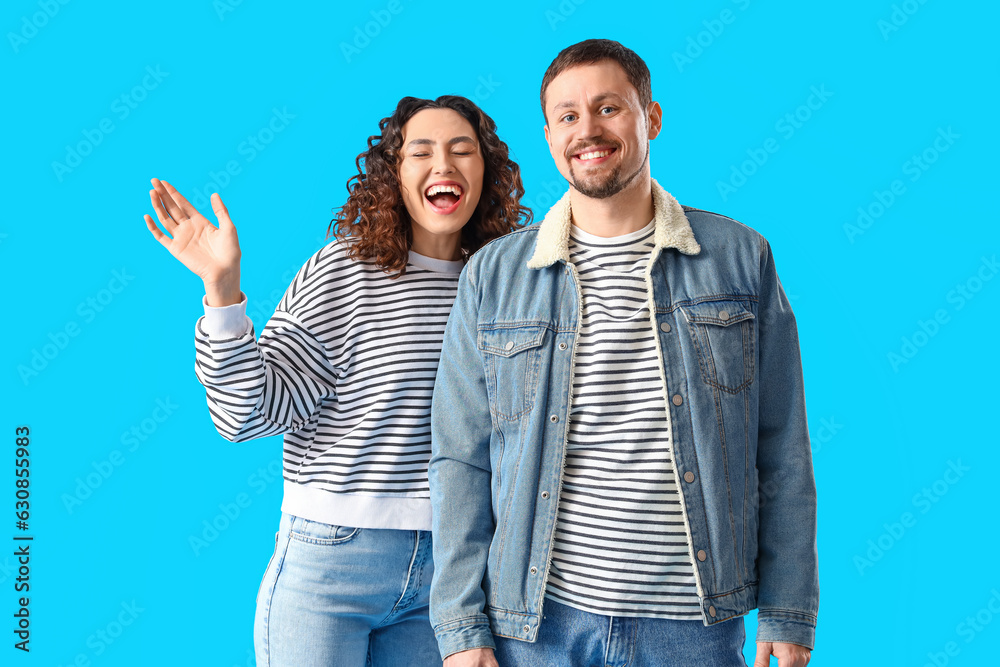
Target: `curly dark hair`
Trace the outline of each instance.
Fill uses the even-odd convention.
[[[379,121],[380,134],[368,137],[368,149],[356,157],[358,173],[347,180],[348,198],[328,227],[328,234],[346,242],[348,256],[354,259],[372,259],[384,271],[398,277],[404,274],[412,239],[411,219],[404,205],[398,176],[403,125],[418,112],[425,109],[452,109],[465,118],[474,128],[484,159],[483,189],[477,207],[461,233],[461,249],[465,259],[488,242],[522,226],[520,219],[524,216],[526,225],[533,219],[531,211],[519,203],[524,192],[518,164],[510,159],[508,146],[497,136],[495,122],[473,102],[462,96],[446,95],[433,100],[407,97],[401,99],[392,115]]]

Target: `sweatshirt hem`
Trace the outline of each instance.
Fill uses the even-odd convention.
[[[363,528],[410,530],[431,530],[431,511],[430,498],[424,497],[359,495],[347,493],[336,493],[284,480],[283,487],[284,494],[281,511],[310,520],[333,525]]]

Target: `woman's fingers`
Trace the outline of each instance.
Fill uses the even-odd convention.
[[[178,224],[164,208],[159,190],[153,189],[150,193],[151,204],[158,219],[168,233],[173,233]]]
[[[154,237],[160,244],[169,249],[171,239],[159,229],[152,217],[147,214],[143,216],[147,227]]]
[[[234,227],[234,226],[229,216],[228,210],[222,202],[221,197],[218,193],[213,193],[211,201],[213,210],[219,222],[219,228],[228,227]]]
[[[191,216],[188,211],[182,208],[178,199],[183,199],[176,190],[166,182],[159,179],[152,179],[153,184],[160,200],[170,218],[172,218],[175,224],[180,224],[187,221]],[[172,233],[172,228],[168,227],[167,231]],[[192,211],[197,216],[197,211]]]
[[[151,202],[159,220],[163,225],[167,232],[172,233],[178,224],[186,217],[170,196],[162,182],[157,179],[150,179],[155,189],[150,191]]]
[[[168,182],[160,180],[166,189],[173,201],[178,205],[182,212],[181,219],[198,217],[200,214],[194,206],[192,205]]]

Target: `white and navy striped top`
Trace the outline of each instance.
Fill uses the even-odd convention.
[[[582,317],[576,350],[566,456],[546,598],[597,614],[701,620],[701,611],[676,480],[671,463],[671,430],[656,347],[658,340],[650,318],[645,272],[653,245],[652,222],[640,231],[613,238],[596,237],[573,226],[570,242],[570,261],[576,266],[582,297]]]
[[[431,396],[446,324],[456,293],[462,261],[440,261],[411,252],[405,276],[393,279],[370,261],[352,261],[337,240],[315,253],[295,276],[257,342],[250,320],[245,315],[246,302],[224,308],[208,308],[196,327],[196,374],[207,390],[207,400],[213,421],[221,435],[235,442],[284,433],[283,467],[284,485],[283,511],[328,524],[363,527],[430,530],[431,520],[427,468],[431,450],[430,419]]]

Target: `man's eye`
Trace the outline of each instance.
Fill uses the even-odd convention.
[[[566,114],[560,119],[564,122],[572,122],[576,119],[576,115],[574,114]]]
[[[614,112],[615,108],[610,106],[606,106],[601,109],[601,112],[605,115],[607,115]]]

